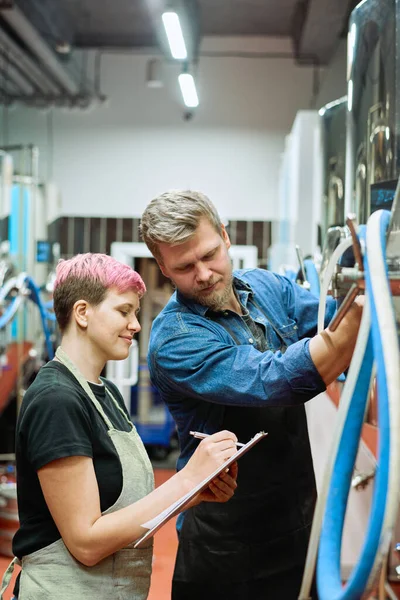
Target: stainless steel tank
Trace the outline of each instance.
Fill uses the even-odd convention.
[[[390,208],[394,194],[396,179],[399,175],[399,115],[399,63],[396,39],[399,35],[399,16],[400,4],[399,0],[364,0],[353,11],[350,18],[348,40],[348,102],[347,125],[346,204],[345,210],[355,212],[360,223],[365,223],[370,213],[379,208]]]
[[[391,209],[400,172],[400,35],[400,0],[363,0],[353,11],[350,18],[348,40],[348,108],[347,121],[346,210],[354,211],[360,223],[365,223],[372,212],[380,208]],[[400,519],[397,530],[392,541],[388,567],[388,580],[398,581],[400,577]],[[395,309],[398,315],[398,298],[394,298]],[[390,257],[390,242],[387,249]],[[389,270],[393,268],[388,261]]]
[[[323,179],[322,183],[323,193],[321,217],[321,239],[325,241],[326,233],[330,227],[343,226],[345,221],[344,204],[345,180],[346,142],[346,131],[347,97],[343,97],[324,106],[319,112],[321,120],[323,158]]]

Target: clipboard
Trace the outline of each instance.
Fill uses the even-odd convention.
[[[183,496],[154,518],[140,526],[149,530],[135,541],[134,548],[139,548],[150,538],[170,519],[182,511],[190,502],[194,497],[208,487],[209,483],[223,471],[227,469],[234,462],[250,450],[253,446],[266,437],[268,433],[261,431],[252,438],[233,455],[228,459],[210,475],[207,477],[188,493]]]

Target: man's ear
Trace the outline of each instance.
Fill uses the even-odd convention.
[[[224,224],[221,224],[221,236],[224,241],[227,248],[228,250],[231,246],[231,242],[229,236],[227,232]]]
[[[158,264],[158,265],[160,268],[161,273],[168,279],[172,279],[171,278],[168,274],[163,264],[159,263]]]
[[[76,322],[79,326],[83,328],[87,328],[88,322],[88,317],[89,305],[87,301],[83,300],[79,300],[75,302],[72,310],[72,314]]]
[[[157,263],[163,275],[169,279],[170,279],[169,275],[167,274],[165,266],[162,263],[157,260]]]

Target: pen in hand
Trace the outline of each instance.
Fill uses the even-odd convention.
[[[193,431],[188,432],[194,437],[198,439],[204,439],[210,436],[207,434],[199,432]],[[236,446],[241,447],[245,446],[245,444],[240,442],[236,442]]]

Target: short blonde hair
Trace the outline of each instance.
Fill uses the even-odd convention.
[[[143,213],[140,226],[140,232],[144,241],[158,262],[162,263],[162,258],[158,246],[159,242],[174,245],[179,245],[190,239],[194,234],[202,218],[206,217],[216,231],[221,235],[222,222],[215,207],[206,195],[196,191],[186,190],[174,190],[162,194],[151,201]]]

